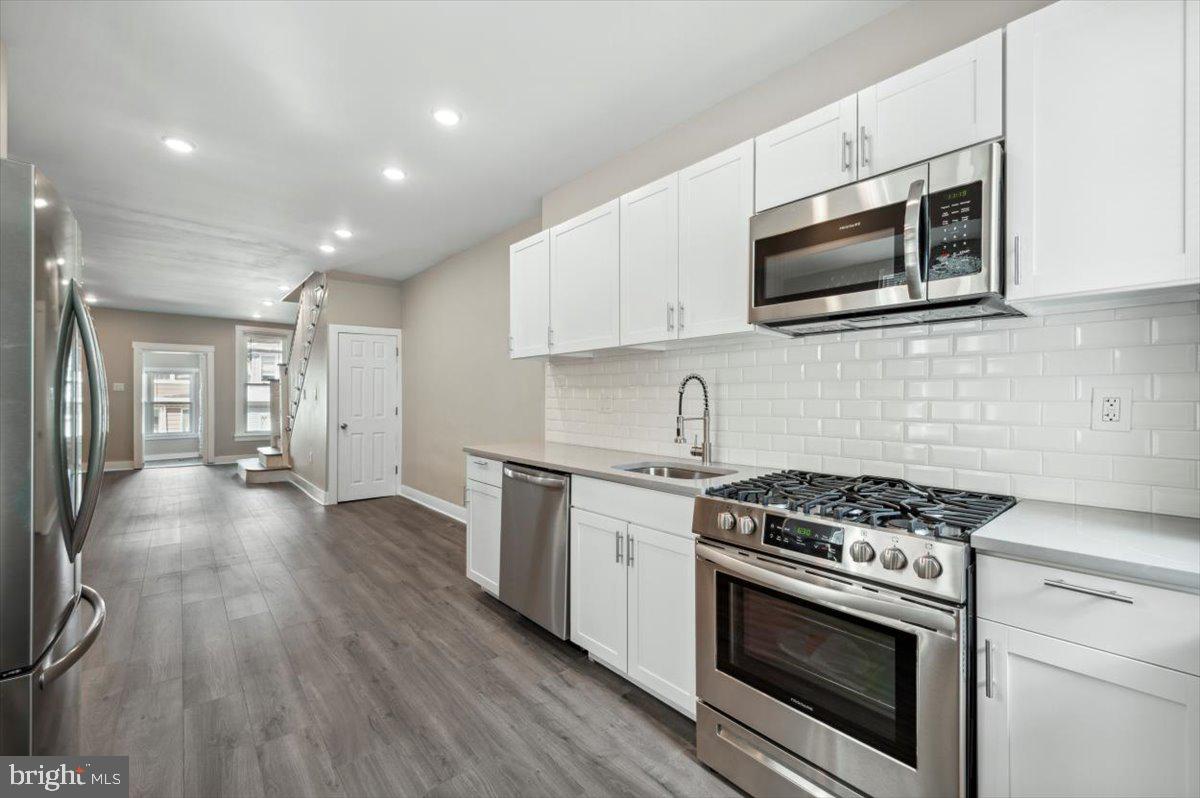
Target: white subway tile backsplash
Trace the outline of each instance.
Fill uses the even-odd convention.
[[[841,333],[797,340],[758,336],[693,345],[680,342],[667,351],[615,350],[584,361],[552,359],[545,370],[546,440],[687,457],[686,446],[672,443],[677,382],[688,372],[697,370],[711,383],[716,459],[768,468],[796,468],[902,477],[920,483],[1012,494],[1023,497],[1200,516],[1200,375],[1197,368],[1200,304],[1185,302],[1166,305]],[[1092,390],[1124,387],[1133,393],[1131,432],[1091,430]],[[699,395],[689,395],[686,412],[699,413]]]

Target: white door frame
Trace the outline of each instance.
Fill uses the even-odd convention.
[[[340,333],[356,334],[389,335],[394,337],[397,352],[396,385],[396,401],[399,411],[394,420],[397,471],[393,488],[393,495],[399,495],[402,482],[402,420],[403,416],[402,391],[401,329],[355,325],[329,324],[328,331],[329,367],[327,374],[327,429],[326,494],[327,504],[338,504],[338,441],[338,408],[340,389],[339,355],[340,347]]]
[[[215,459],[214,446],[214,371],[215,345],[203,345],[141,342],[135,340],[132,344],[133,354],[133,411],[131,427],[133,432],[133,469],[144,468],[144,418],[141,414],[143,399],[143,354],[148,351],[200,353],[204,361],[205,387],[201,410],[204,430],[204,462],[211,465]]]

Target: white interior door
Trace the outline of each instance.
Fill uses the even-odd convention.
[[[338,500],[342,501],[394,495],[398,470],[397,455],[398,405],[397,382],[397,340],[394,335],[340,332],[338,342]]]

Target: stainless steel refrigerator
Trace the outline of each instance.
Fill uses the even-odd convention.
[[[0,755],[61,755],[87,753],[78,751],[79,660],[98,639],[104,618],[104,600],[80,580],[81,557],[101,488],[108,420],[105,376],[93,324],[84,300],[79,228],[73,215],[51,185],[32,165],[0,158]]]

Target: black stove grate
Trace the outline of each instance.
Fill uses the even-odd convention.
[[[915,534],[962,540],[968,539],[971,532],[1016,504],[1012,497],[959,490],[919,486],[901,479],[870,476],[848,477],[795,470],[787,470],[711,488],[706,491],[708,496],[758,504],[784,510],[876,527],[901,529]]]

